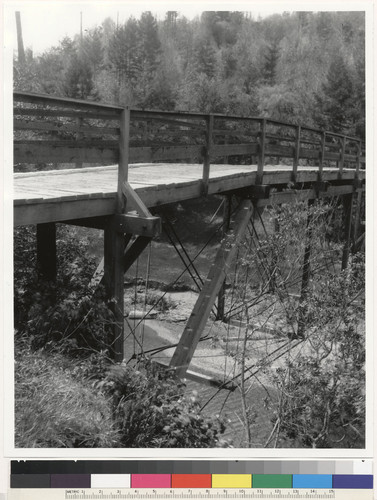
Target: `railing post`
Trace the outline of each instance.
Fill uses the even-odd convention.
[[[321,137],[321,147],[319,163],[318,178],[318,182],[322,182],[324,164],[325,158],[326,138],[326,133],[327,132],[323,131]]]
[[[341,139],[340,162],[339,160],[338,165],[338,170],[339,168],[338,175],[338,179],[341,179],[342,177],[344,165],[345,146],[345,139],[344,135]]]
[[[77,117],[76,120],[76,124],[79,129],[83,126],[83,117]],[[83,140],[84,136],[85,135],[81,132],[79,130],[76,134],[76,140],[78,141]],[[82,168],[83,164],[83,162],[81,161],[77,161],[75,165],[77,169],[78,168]]]
[[[259,141],[259,152],[258,163],[257,176],[256,183],[258,184],[262,184],[263,180],[263,172],[265,160],[266,133],[266,129],[267,123],[266,117],[261,120],[261,125]]]
[[[202,186],[202,194],[207,196],[208,190],[208,186],[210,170],[211,152],[213,141],[213,134],[214,118],[213,114],[209,114],[206,118],[206,143],[204,157],[203,167]]]
[[[121,113],[120,118],[119,154],[117,198],[116,213],[123,213],[125,209],[125,205],[126,201],[123,192],[123,185],[128,179],[129,146],[130,122],[130,108],[124,108]]]
[[[299,162],[300,152],[301,131],[301,127],[299,124],[296,128],[296,133],[295,150],[295,154],[293,162],[293,169],[291,177],[291,181],[296,184],[297,175],[297,171]]]

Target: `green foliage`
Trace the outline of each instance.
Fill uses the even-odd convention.
[[[35,228],[19,228],[15,230],[14,260],[15,264],[15,281],[16,425],[15,441],[17,447],[205,447],[226,446],[219,436],[224,430],[224,424],[216,418],[208,418],[200,415],[200,405],[196,395],[188,393],[184,385],[173,378],[166,370],[162,371],[147,361],[138,368],[114,364],[108,357],[108,337],[113,318],[108,305],[99,292],[95,293],[87,285],[94,271],[94,262],[88,255],[88,240],[74,238],[74,230],[58,227],[57,247],[59,270],[56,285],[40,282],[35,265]],[[146,298],[146,304],[154,304],[159,297],[151,292]],[[161,311],[173,305],[166,299],[158,303]]]
[[[318,208],[313,207],[310,216],[316,227],[311,228],[312,255],[310,263],[311,272],[309,285],[296,311],[292,311],[294,318],[304,326],[305,332],[304,346],[296,353],[293,351],[285,367],[276,369],[275,383],[280,391],[280,404],[275,416],[280,434],[289,440],[292,446],[303,447],[341,447],[351,448],[364,447],[365,437],[365,373],[364,369],[365,355],[364,313],[365,273],[364,257],[361,253],[353,255],[347,268],[342,271],[334,267],[323,266],[323,260],[327,260],[329,255],[324,249],[321,239],[326,236],[327,217],[325,212],[318,214]],[[276,242],[276,262],[280,262],[288,248],[279,238]],[[283,232],[288,228],[281,227]]]
[[[276,68],[279,57],[279,47],[275,44],[266,47],[264,69],[263,67],[263,72],[266,84],[271,85],[275,82],[276,76]]]
[[[333,130],[337,132],[349,134],[355,134],[354,122],[356,118],[356,113],[355,106],[356,102],[354,86],[352,81],[350,68],[346,66],[345,62],[342,58],[338,58],[331,63],[328,73],[326,82],[323,86],[323,103],[322,101],[323,124],[324,128]]]
[[[95,263],[88,253],[88,241],[84,239],[78,241],[73,237],[72,230],[63,226],[58,228],[57,237],[58,271],[56,283],[47,283],[39,279],[35,258],[36,242],[35,228],[27,227],[15,228],[14,259],[14,296],[15,326],[19,336],[28,335],[34,348],[39,348],[65,350],[86,355],[94,350],[106,349],[108,345],[108,337],[113,320],[113,317],[100,290],[95,293],[88,285],[95,269]]]
[[[64,87],[65,94],[69,97],[80,99],[86,99],[92,94],[93,88],[93,79],[92,70],[89,61],[81,55],[74,53],[71,57],[68,67],[65,74]]]
[[[120,427],[121,438],[120,443],[122,447],[170,447],[190,448],[213,447],[227,444],[220,440],[220,434],[225,430],[222,422],[216,418],[206,418],[199,414],[200,405],[195,394],[187,395],[183,383],[179,383],[165,371],[160,370],[157,366],[146,363],[137,370],[122,365],[114,366],[104,379],[95,384],[96,389],[108,392],[112,395],[115,412],[115,417]]]
[[[124,26],[117,27],[109,40],[107,51],[108,59],[118,76],[118,84],[121,84],[125,78],[130,85],[135,84],[138,73],[140,68],[140,64],[138,60],[139,34],[137,21],[132,16],[125,24]]]
[[[203,36],[198,38],[194,46],[193,61],[193,65],[195,72],[199,75],[204,74],[209,78],[213,78],[216,74],[217,61],[216,58],[216,51],[212,45],[211,40],[208,36]]]
[[[15,442],[17,447],[39,448],[44,447],[116,448],[155,447],[214,447],[228,445],[220,438],[225,426],[218,418],[208,418],[201,415],[197,394],[187,392],[185,386],[147,362],[137,369],[112,363],[103,352],[93,353],[89,358],[77,360],[61,352],[34,351],[30,349],[29,340],[25,337],[16,343],[15,386]]]
[[[285,204],[264,211],[264,218],[253,222],[254,233],[245,239],[238,248],[237,271],[232,292],[232,309],[238,313],[236,317],[249,327],[240,330],[244,341],[242,349],[236,348],[234,355],[243,366],[240,375],[240,395],[243,411],[242,417],[247,435],[247,442],[252,443],[253,420],[249,414],[250,404],[246,397],[256,381],[249,382],[248,364],[255,354],[255,339],[265,331],[268,335],[265,346],[266,352],[274,355],[263,359],[264,370],[258,367],[258,361],[251,365],[258,377],[269,374],[272,387],[268,389],[267,403],[274,407],[273,428],[265,446],[273,442],[275,447],[361,448],[365,442],[365,265],[363,253],[351,254],[347,268],[341,271],[344,236],[341,205],[336,202],[316,201]],[[277,348],[271,336],[284,343]],[[331,229],[334,225],[338,228],[335,235]],[[279,397],[270,396],[275,390]]]
[[[364,14],[360,12],[306,12],[275,14],[255,21],[247,12],[209,11],[190,21],[176,11],[167,12],[164,20],[158,22],[151,12],[143,12],[139,19],[131,17],[122,25],[117,26],[111,19],[105,19],[101,26],[85,32],[83,37],[65,38],[58,46],[35,58],[29,55],[25,64],[14,63],[15,88],[59,95],[82,96],[101,101],[144,108],[210,112],[259,113],[290,122],[342,131],[355,135],[365,135],[365,65]]]
[[[290,439],[295,447],[330,448],[336,447],[343,448],[353,448],[364,447],[365,435],[365,373],[363,369],[357,368],[343,357],[337,361],[317,359],[313,352],[309,356],[301,356],[288,365],[289,381],[285,380],[287,376],[286,370],[278,370],[279,384],[284,394],[283,403],[280,409],[280,431]]]

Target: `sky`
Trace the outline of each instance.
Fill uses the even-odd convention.
[[[205,10],[242,10],[251,12],[254,17],[263,16],[278,12],[293,10],[317,10],[321,2],[301,2],[289,3],[283,0],[270,2],[254,0],[243,1],[239,0],[179,0],[135,0],[117,1],[105,0],[98,2],[89,0],[83,1],[71,1],[61,0],[56,2],[45,0],[41,1],[25,0],[21,2],[4,0],[5,16],[4,28],[6,45],[11,45],[16,49],[16,38],[15,11],[20,11],[24,43],[24,47],[31,47],[35,56],[55,45],[66,36],[72,37],[80,32],[80,13],[82,12],[83,30],[92,28],[101,24],[106,17],[110,17],[115,21],[124,22],[132,15],[138,18],[142,11],[149,10],[159,18],[163,18],[167,10],[175,10],[191,19]],[[339,10],[344,10],[348,2],[332,4],[322,2],[323,10],[336,10],[338,5]]]

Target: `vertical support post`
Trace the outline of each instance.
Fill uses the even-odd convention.
[[[323,171],[325,158],[326,138],[326,133],[327,132],[323,131],[321,137],[321,148],[319,162],[318,178],[318,182],[321,182],[323,178]]]
[[[303,337],[305,329],[304,321],[304,317],[306,310],[306,306],[305,302],[310,279],[310,263],[311,251],[312,229],[312,216],[311,209],[314,203],[314,200],[308,200],[308,212],[306,228],[306,241],[304,253],[303,264],[303,269],[301,286],[300,303],[300,308],[299,315],[297,337]]]
[[[301,127],[299,124],[296,128],[296,133],[295,150],[295,154],[293,162],[293,170],[291,176],[291,181],[296,184],[297,175],[297,171],[299,162],[300,152],[301,131]]]
[[[266,131],[267,121],[264,117],[261,121],[260,133],[259,142],[259,152],[258,163],[257,176],[256,183],[258,184],[262,184],[263,180],[263,171],[265,160],[265,155],[266,135]]]
[[[214,118],[213,114],[209,114],[206,118],[206,128],[207,126],[206,135],[206,143],[205,150],[203,167],[202,186],[202,194],[207,196],[208,190],[208,186],[210,169],[211,153],[212,146],[213,142],[213,136]]]
[[[232,196],[227,194],[224,198],[223,217],[223,225],[222,234],[224,238],[228,232],[230,228],[231,210],[231,204]],[[222,321],[225,319],[225,298],[226,282],[225,278],[218,295],[216,319]]]
[[[343,170],[344,166],[345,145],[345,138],[344,135],[341,139],[340,159],[340,160],[338,163],[338,179],[342,179]]]
[[[79,117],[77,118],[76,119],[76,124],[79,129],[82,127],[83,123],[83,117]],[[78,132],[76,134],[76,140],[79,140],[77,141],[83,140],[84,136],[83,133],[78,130]],[[76,168],[82,168],[83,164],[83,162],[81,161],[77,161],[75,164]]]
[[[114,322],[112,336],[110,340],[111,352],[113,359],[117,362],[123,361],[124,339],[124,259],[125,241],[124,234],[116,231],[113,222],[113,217],[110,217],[107,225],[104,231],[104,282],[107,296],[114,315]],[[124,213],[127,201],[123,193],[123,187],[128,178],[129,140],[130,118],[130,110],[126,108],[121,111],[120,122],[119,157],[117,194],[116,199],[116,214]]]
[[[355,217],[352,234],[352,251],[353,253],[357,251],[356,244],[358,237],[359,229],[360,217],[362,198],[362,191],[359,189],[357,192]],[[356,184],[359,179],[360,166],[361,146],[361,141],[356,143],[357,151],[355,178]]]
[[[114,316],[114,321],[111,338],[109,340],[111,355],[115,362],[119,362],[123,361],[124,339],[124,266],[123,262],[124,256],[124,235],[115,231],[111,220],[109,224],[104,231],[104,283],[109,303],[110,308]]]
[[[37,224],[37,230],[36,234],[37,238],[37,267],[38,273],[43,280],[54,283],[56,280],[57,267],[56,248],[56,224],[52,222],[53,223],[47,223]]]
[[[352,251],[354,254],[357,250],[357,246],[356,244],[359,234],[360,217],[362,200],[362,191],[358,190],[357,194],[356,205],[355,219],[354,222],[352,234]]]
[[[355,175],[355,179],[358,179],[359,177],[360,168],[361,146],[361,141],[356,144],[357,150],[356,166]]]
[[[342,270],[346,269],[348,265],[349,256],[350,250],[351,233],[352,221],[352,216],[353,200],[354,194],[352,193],[343,196],[343,202],[345,221],[344,236],[345,240],[343,249],[342,260]]]

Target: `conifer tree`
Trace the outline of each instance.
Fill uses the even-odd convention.
[[[139,51],[139,55],[140,71],[138,75],[138,82],[136,90],[138,94],[139,104],[143,107],[150,106],[150,98],[151,94],[155,94],[154,83],[156,80],[156,72],[160,62],[161,50],[161,43],[159,38],[157,22],[154,16],[149,12],[143,12],[141,16],[138,24],[140,40]]]
[[[263,71],[265,82],[269,85],[274,85],[276,78],[276,69],[279,57],[279,46],[275,43],[270,44],[272,45],[267,46],[266,52],[264,58],[264,67]]]
[[[195,71],[199,74],[203,73],[209,78],[215,77],[216,72],[216,68],[217,64],[216,53],[215,49],[212,44],[211,40],[208,36],[204,36],[197,39],[194,48],[194,67]]]
[[[70,63],[65,74],[64,85],[65,94],[69,97],[82,99],[86,99],[91,95],[93,88],[93,75],[88,61],[77,53],[74,53],[71,58]]]
[[[140,69],[140,34],[138,24],[135,18],[131,17],[124,25],[117,28],[109,40],[108,49],[108,58],[117,76],[119,86],[126,82],[129,85],[133,85],[137,79]]]
[[[346,65],[342,57],[335,58],[330,66],[327,77],[327,82],[323,85],[322,110],[324,126],[336,132],[345,133],[355,133],[355,122],[356,118],[355,99],[355,92],[350,70]]]

